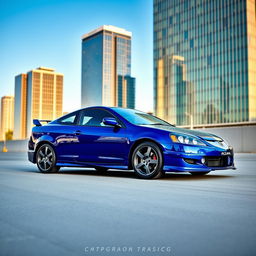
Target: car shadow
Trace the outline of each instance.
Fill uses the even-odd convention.
[[[105,173],[100,173],[93,169],[78,169],[80,170],[74,169],[75,170],[69,169],[61,169],[59,173],[58,174],[78,175],[86,175],[104,177],[118,177],[123,178],[138,178],[134,175],[136,174],[132,171],[130,171],[124,170],[126,171],[114,170],[109,170]]]
[[[98,173],[97,171],[93,170],[83,169],[85,170],[80,170],[74,169],[76,170],[67,169],[63,169],[57,174],[68,175],[86,175],[104,177],[110,177],[127,178],[131,178],[138,179],[134,172],[135,171],[128,170],[130,171],[124,170],[125,171],[113,170],[109,170],[105,173]],[[217,175],[213,172],[203,176],[194,176],[189,173],[166,173],[162,178],[157,180],[169,181],[167,180],[179,180],[183,181],[188,180],[210,180],[217,179],[232,178],[235,176],[229,175],[221,175],[217,174]]]
[[[208,175],[196,176],[192,175],[189,173],[166,173],[164,178],[162,180],[168,181],[169,180],[179,180],[183,181],[190,180],[210,180],[219,179],[232,178],[235,176],[231,175],[223,175],[215,174],[214,171],[211,173],[206,174]]]
[[[69,168],[65,167],[60,169],[60,172],[56,173],[53,173],[53,175],[72,175],[91,176],[119,178],[125,178],[138,179],[134,172],[135,171],[129,170],[116,170],[112,169],[107,171],[106,173],[100,173],[95,170],[96,169],[88,168]],[[154,179],[156,180],[167,181],[171,181],[175,180],[179,181],[194,180],[212,180],[217,179],[234,178],[235,176],[230,173],[230,175],[220,174],[216,174],[218,173],[214,171],[204,176],[194,176],[189,173],[167,173],[160,179]],[[26,172],[31,173],[36,173],[44,175],[52,175],[50,174],[46,174],[40,173],[36,166],[28,165],[30,166],[21,166],[14,168],[18,171]],[[8,167],[5,169],[9,169]],[[219,173],[222,171],[218,172]],[[148,179],[151,180],[153,179]]]

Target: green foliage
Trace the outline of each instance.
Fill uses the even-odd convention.
[[[6,142],[8,140],[12,140],[13,138],[13,131],[12,130],[8,130],[5,134]]]

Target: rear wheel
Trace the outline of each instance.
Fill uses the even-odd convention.
[[[53,147],[48,144],[42,144],[37,151],[36,156],[36,162],[38,167],[41,172],[46,173],[55,173],[59,171],[60,167],[56,166],[56,155],[54,150]]]
[[[196,176],[202,176],[207,174],[210,172],[190,172],[191,175]]]
[[[136,147],[133,153],[132,160],[132,165],[135,172],[138,177],[146,179],[154,178],[158,178],[162,177],[164,173],[162,169],[163,165],[163,159],[162,154],[160,149],[155,143],[149,142],[143,142]]]

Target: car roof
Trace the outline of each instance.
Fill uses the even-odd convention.
[[[113,110],[118,109],[128,110],[137,111],[143,112],[143,111],[135,109],[127,108],[120,107],[116,107],[100,106],[87,106],[89,107],[85,107],[77,110],[75,111],[79,111],[92,108],[98,108],[105,109],[109,110],[109,109]]]

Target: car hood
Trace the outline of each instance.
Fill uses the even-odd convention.
[[[206,140],[213,141],[221,141],[223,140],[219,137],[215,135],[209,133],[203,132],[196,130],[191,130],[182,128],[178,128],[173,126],[165,125],[145,125],[145,127],[149,127],[155,129],[163,130],[175,133],[196,136]]]

